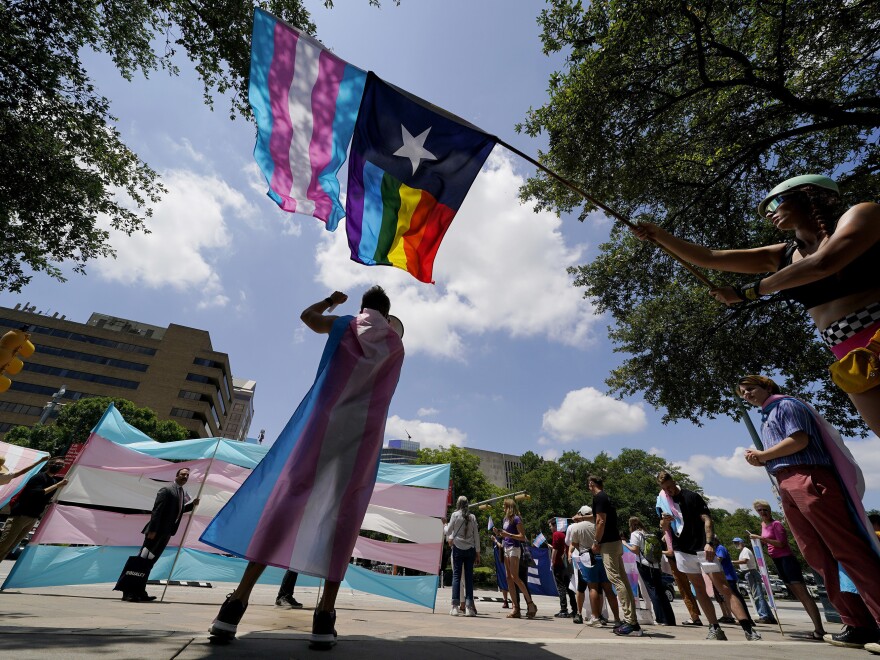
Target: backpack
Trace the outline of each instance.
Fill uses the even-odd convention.
[[[642,554],[645,560],[654,565],[660,564],[662,555],[662,551],[660,541],[654,534],[643,533],[643,537],[644,541],[643,545]]]

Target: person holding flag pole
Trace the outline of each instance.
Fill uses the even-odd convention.
[[[196,497],[193,501],[194,505],[190,510],[190,514],[185,527],[167,578],[160,599],[160,603],[164,601],[164,597],[173,575],[176,564],[180,555],[181,551],[185,545],[186,539],[195,511],[194,506],[198,504],[221,441],[221,438],[217,438],[214,449],[200,485]]]
[[[835,429],[807,404],[793,397],[782,396],[779,385],[763,375],[749,375],[741,379],[738,386],[741,397],[747,402],[761,409],[763,450],[746,450],[745,459],[749,465],[765,468],[776,477],[787,522],[806,560],[823,578],[829,599],[840,613],[844,626],[840,633],[825,635],[825,642],[855,649],[880,640],[880,545],[868,522],[861,500],[865,487],[861,471]],[[858,595],[842,591],[839,572],[842,566],[858,590]]]

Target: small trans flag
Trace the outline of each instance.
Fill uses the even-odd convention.
[[[491,530],[490,531],[494,528],[494,523],[492,519],[491,514],[488,519],[488,523],[487,530]]]
[[[555,520],[555,525],[556,531],[563,532],[567,531],[568,523],[568,518],[556,517]]]
[[[539,533],[535,538],[532,544],[533,546],[538,547],[539,547],[546,542],[546,539],[543,533]]]

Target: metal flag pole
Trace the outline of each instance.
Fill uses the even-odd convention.
[[[181,552],[184,546],[186,537],[195,512],[195,507],[193,507],[185,527],[173,561],[159,602],[164,602],[164,597],[171,580],[173,572]],[[217,438],[217,441],[195,499],[200,499],[204,487],[209,473],[213,463],[222,438]]]
[[[579,195],[604,211],[609,215],[629,228],[634,230],[637,226],[631,220],[595,198],[570,181],[562,177],[533,158],[506,142],[496,137],[497,143],[524,159],[565,187]],[[717,288],[712,282],[692,265],[652,239],[648,239],[667,254],[674,259],[699,281],[710,289]]]
[[[749,415],[746,407],[739,396],[738,386],[734,386],[734,393],[741,420],[747,428],[752,439],[753,443],[758,450],[763,451],[764,446],[756,429]],[[768,472],[773,492],[780,504],[781,510],[781,499],[779,495],[776,479]],[[774,605],[773,610],[780,633],[784,636],[785,634],[783,630],[777,608],[775,606],[775,598],[773,598]]]
[[[470,504],[471,507],[480,507],[489,508],[485,505],[498,500],[512,497],[518,501],[529,499],[527,492],[528,491],[523,490],[491,498],[478,502]]]

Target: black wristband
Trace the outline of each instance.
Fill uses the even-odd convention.
[[[760,299],[762,296],[759,292],[760,279],[742,288],[741,293],[745,300],[752,301]]]
[[[331,297],[327,296],[324,300],[328,305],[328,306],[332,306],[334,304]]]

